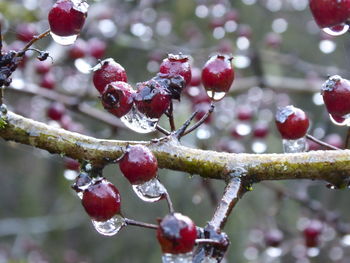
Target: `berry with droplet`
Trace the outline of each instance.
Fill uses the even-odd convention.
[[[207,91],[216,92],[227,92],[230,88],[233,82],[234,78],[234,70],[232,66],[232,57],[225,55],[214,55],[207,61],[202,70],[202,82],[204,87]]]
[[[93,82],[96,89],[102,94],[107,84],[117,81],[127,82],[127,77],[125,69],[118,63],[116,62],[111,58],[102,61],[97,65],[94,68],[95,71],[93,75]]]
[[[328,79],[322,86],[321,94],[322,94],[324,102],[328,111],[332,116],[335,120],[339,120],[340,123],[346,114],[350,114],[350,84],[349,80],[343,78],[337,75],[335,75],[328,78]]]
[[[309,0],[309,6],[313,16],[317,24],[322,28],[330,27],[346,22],[350,16],[350,0]]]
[[[187,56],[180,54],[176,55],[172,54],[168,54],[168,58],[164,59],[160,66],[160,71],[158,72],[172,76],[174,76],[179,75],[183,77],[186,83],[186,85],[189,85],[191,81],[191,75],[192,77],[191,68],[189,62],[188,56]]]
[[[187,253],[192,251],[197,237],[197,233],[196,226],[190,218],[179,213],[176,213],[167,215],[159,222],[159,226],[157,230],[157,238],[161,246],[163,253],[178,254],[182,254]]]
[[[140,145],[136,145],[130,146],[124,156],[119,163],[120,170],[121,170],[124,176],[128,179],[131,184],[141,184],[148,181],[152,179],[157,176],[158,165],[157,160],[151,151],[147,147]]]
[[[133,97],[135,92],[131,86],[127,82],[118,81],[114,82],[108,84],[102,94],[101,99],[103,107],[108,111],[119,118],[123,116],[128,113],[131,109],[133,105]]]
[[[47,112],[47,116],[51,119],[57,121],[61,120],[65,112],[65,106],[62,104],[57,102],[53,102],[49,107]]]
[[[304,111],[291,105],[287,106],[278,108],[277,112],[275,117],[276,125],[283,139],[294,140],[301,138],[305,136],[309,126],[309,120],[307,116]]]
[[[70,36],[79,34],[84,24],[87,14],[88,5],[85,1],[77,0],[58,0],[54,5],[50,11],[48,15],[48,20],[50,27],[51,32],[59,36]]]
[[[85,209],[87,213],[93,220],[98,221],[107,221],[115,215],[120,213],[120,197],[118,189],[111,183],[105,180],[100,180],[89,186],[83,193],[82,204]]]

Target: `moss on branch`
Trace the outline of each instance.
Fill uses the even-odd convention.
[[[157,157],[160,167],[199,175],[203,177],[218,179],[228,179],[239,167],[246,170],[245,179],[254,182],[265,180],[300,179],[325,180],[340,185],[346,179],[350,177],[350,150],[326,151],[314,151],[306,153],[288,154],[242,154],[222,153],[189,148],[181,145],[176,141],[170,139],[157,142],[136,142],[98,139],[56,128],[32,120],[8,111],[7,116],[7,125],[0,130],[0,137],[9,140],[39,148],[57,154],[65,155],[81,161],[87,160],[97,165],[104,165],[107,159],[116,159],[122,154],[123,148],[130,144],[138,143],[147,145]]]

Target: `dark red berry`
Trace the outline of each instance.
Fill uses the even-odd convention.
[[[88,3],[78,0],[58,0],[54,5],[50,11],[48,15],[48,20],[50,25],[50,29],[53,34],[60,36],[70,36],[79,34],[87,16]]]
[[[237,110],[237,119],[244,121],[246,121],[252,119],[253,115],[253,109],[249,106],[240,106]]]
[[[197,236],[196,226],[190,218],[179,213],[175,213],[167,215],[160,221],[159,226],[157,230],[157,238],[161,246],[163,253],[178,254],[182,254],[190,252],[193,250]]]
[[[322,28],[330,27],[346,22],[350,16],[350,0],[309,0],[309,6],[313,16],[317,24]]]
[[[35,71],[39,74],[45,74],[49,72],[52,66],[52,63],[51,62],[47,60],[43,61],[38,61],[40,60],[36,61],[34,65],[35,69]]]
[[[283,234],[280,230],[276,229],[272,229],[267,232],[266,232],[264,237],[266,245],[266,246],[271,247],[279,247],[281,244],[283,240]]]
[[[80,164],[77,160],[67,157],[65,158],[64,159],[64,164],[65,168],[69,170],[73,170],[78,171],[80,168]]]
[[[139,111],[145,115],[150,118],[155,118],[157,119],[161,117],[169,107],[171,100],[171,96],[168,90],[159,82],[154,80],[149,81],[140,83],[137,84],[137,92],[134,99],[136,107]]]
[[[227,92],[230,88],[233,82],[234,78],[234,71],[231,62],[233,58],[225,55],[214,55],[207,61],[202,70],[202,81],[204,88],[208,91],[221,93],[222,92]]]
[[[269,131],[269,126],[264,122],[258,122],[254,125],[253,130],[253,136],[256,138],[264,138],[268,135]]]
[[[141,184],[148,181],[152,179],[157,176],[158,165],[157,160],[151,151],[147,147],[140,145],[135,145],[129,147],[125,155],[119,163],[120,169],[125,177],[128,179],[131,184]]]
[[[322,91],[321,91],[323,98],[325,104],[328,111],[336,121],[340,123],[344,121],[344,116],[350,113],[350,83],[348,79],[344,79],[337,75],[333,75],[322,85]]]
[[[40,82],[40,86],[47,89],[54,89],[55,87],[55,78],[53,74],[49,72],[42,76],[42,78]]]
[[[275,119],[277,127],[283,139],[294,140],[301,138],[305,136],[309,126],[309,120],[304,111],[291,105],[279,108],[278,108]]]
[[[55,102],[51,104],[48,109],[47,114],[50,119],[57,121],[61,120],[65,112],[65,106],[63,104],[56,102]]]
[[[190,66],[188,56],[187,56],[180,54],[178,55],[170,54],[169,53],[168,58],[164,59],[160,66],[160,73],[166,74],[172,76],[174,76],[179,75],[183,77],[186,83],[186,85],[189,85],[191,81],[191,75],[192,75]]]
[[[105,180],[101,180],[90,186],[83,192],[82,205],[84,206],[85,210],[92,219],[96,221],[107,221],[115,215],[120,213],[120,197],[118,189],[114,185],[109,182]]]
[[[97,38],[91,38],[88,42],[88,47],[90,51],[90,55],[95,58],[97,59],[101,59],[105,55],[106,49],[107,46],[105,42]]]
[[[118,63],[116,62],[111,58],[104,60],[94,67],[95,71],[93,75],[93,82],[96,89],[102,94],[107,84],[118,81],[127,82],[127,77],[125,69]]]
[[[88,47],[86,41],[82,39],[78,38],[80,39],[77,39],[70,49],[69,52],[69,54],[70,58],[75,59],[81,58],[85,57],[88,51]]]
[[[131,86],[127,82],[118,81],[117,82],[113,82],[107,85],[105,90],[102,94],[101,99],[103,105],[105,109],[114,115],[120,118],[126,114],[130,111],[133,105],[133,97],[135,92]]]
[[[25,24],[19,24],[16,29],[16,36],[18,40],[25,42],[29,42],[37,33],[37,32],[36,28],[34,24],[27,23]]]
[[[322,229],[323,227],[321,222],[316,220],[314,220],[310,222],[306,228],[304,228],[303,233],[306,247],[317,247],[319,244],[319,239],[321,232],[322,234]]]

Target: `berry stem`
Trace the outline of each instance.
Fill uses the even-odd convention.
[[[157,130],[167,136],[171,134],[171,133],[159,125],[157,123],[156,128]]]
[[[194,111],[196,112],[193,112],[186,122],[176,131],[175,130],[174,134],[177,139],[179,139],[183,136],[184,136],[186,130],[190,124],[191,122],[198,112],[199,111]]]
[[[350,145],[350,128],[349,126],[347,133],[344,147],[345,149],[349,149]]]
[[[184,136],[190,133],[194,130],[196,129],[206,121],[206,120],[214,110],[215,108],[215,106],[213,102],[211,102],[210,108],[206,114],[195,124],[185,132],[184,133],[182,136]]]
[[[138,221],[132,219],[124,218],[126,226],[127,225],[136,226],[146,228],[153,229],[157,230],[158,228],[158,226],[154,224],[147,223]]]
[[[176,130],[173,114],[173,103],[171,100],[170,105],[167,113],[167,117],[168,117],[171,130],[171,131],[175,131]]]
[[[329,148],[327,149],[336,150],[340,150],[339,148],[326,143],[320,140],[319,140],[311,135],[310,134],[306,134],[306,138],[310,140],[315,142],[316,143],[320,145]],[[349,136],[349,133],[348,134]]]
[[[169,211],[170,213],[174,213],[175,212],[172,201],[168,192],[166,191],[164,194],[164,198],[165,198],[168,205]]]
[[[23,56],[26,51],[37,41],[47,36],[48,34],[49,36],[50,31],[49,29],[45,31],[44,32],[37,36],[35,36],[27,43],[23,49],[16,54],[16,56]]]

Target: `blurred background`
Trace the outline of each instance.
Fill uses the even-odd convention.
[[[52,58],[40,63],[34,52],[29,54],[14,75],[12,84],[5,92],[6,105],[15,112],[48,124],[99,138],[129,140],[148,140],[162,135],[155,133],[145,135],[131,132],[115,117],[104,111],[91,80],[91,68],[101,59],[112,57],[126,69],[131,85],[151,78],[158,72],[160,63],[168,54],[181,52],[190,56],[193,71],[191,84],[183,93],[181,101],[174,104],[177,127],[197,108],[204,115],[210,103],[200,83],[200,70],[209,56],[216,53],[233,54],[236,79],[229,93],[223,100],[217,103],[215,111],[204,125],[183,139],[183,144],[191,147],[236,153],[282,153],[282,141],[275,128],[274,115],[277,107],[292,104],[304,110],[311,120],[310,134],[335,146],[342,147],[347,130],[331,123],[320,95],[320,87],[327,76],[337,74],[347,78],[350,61],[348,33],[337,37],[326,34],[317,27],[309,10],[307,0],[196,0],[154,0],[126,1],[112,0],[90,1],[88,17],[78,40],[71,46],[60,46],[49,37],[36,42],[35,47],[41,50],[48,50]],[[78,173],[76,164],[71,160],[26,146],[0,140],[0,262],[129,262],[160,262],[161,251],[152,230],[129,227],[112,237],[101,236],[95,231],[78,198],[70,186]],[[325,182],[292,181],[261,183],[253,186],[253,190],[244,196],[224,228],[232,242],[225,262],[295,262],[299,263],[318,262],[350,262],[350,246],[348,190],[329,189]],[[224,182],[203,180],[199,177],[167,170],[159,170],[160,178],[172,197],[176,210],[192,218],[197,225],[204,226],[215,210],[215,203],[224,190]],[[35,35],[48,29],[47,14],[55,1],[31,0],[1,0],[0,5],[0,20],[4,42],[4,50],[19,50]],[[149,204],[139,200],[115,164],[104,168],[104,175],[117,186],[121,193],[123,212],[127,217],[153,223],[168,212],[165,202]],[[53,109],[63,112],[63,116],[57,120],[47,112]],[[310,151],[322,149],[316,144],[309,142]],[[159,122],[168,129],[167,120],[163,117]]]

